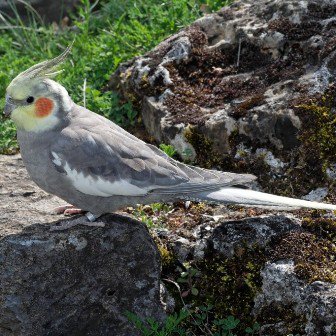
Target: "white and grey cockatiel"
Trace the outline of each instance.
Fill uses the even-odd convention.
[[[64,61],[71,48],[67,48],[60,56],[36,65],[18,75],[8,86],[4,113],[12,118],[17,127],[17,134],[23,160],[31,178],[43,189],[88,212],[87,216],[91,221],[105,213],[110,213],[123,207],[149,203],[174,201],[180,199],[201,200],[222,203],[258,206],[277,206],[297,208],[301,207],[336,210],[335,205],[312,202],[296,199],[287,198],[245,189],[244,186],[255,180],[255,176],[246,174],[237,174],[203,169],[186,165],[172,159],[153,145],[147,144],[124,130],[109,120],[74,103],[63,86],[49,78],[55,74],[55,68]]]

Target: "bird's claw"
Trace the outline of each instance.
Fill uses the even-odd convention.
[[[81,209],[75,208],[69,208],[71,209],[66,209],[63,214],[67,216],[69,216],[79,214],[84,214],[82,213],[86,212]]]
[[[68,204],[67,205],[56,207],[53,211],[54,214],[63,214],[67,216],[79,214],[86,212],[81,209],[75,207],[75,206]]]

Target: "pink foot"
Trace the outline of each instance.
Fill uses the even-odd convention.
[[[63,214],[67,216],[78,214],[82,214],[86,212],[81,209],[75,208],[69,208],[71,209],[66,209]]]
[[[85,212],[85,211],[82,210],[77,208],[74,206],[69,204],[69,205],[60,206],[56,208],[55,208],[53,212],[56,214],[63,214],[68,216],[77,214],[81,214]]]

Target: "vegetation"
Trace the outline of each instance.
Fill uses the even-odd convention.
[[[167,204],[161,203],[152,203],[154,204],[146,205],[138,205],[136,209],[132,212],[133,216],[138,220],[146,224],[149,229],[163,227],[164,225],[166,215],[171,209],[172,211],[172,206]]]
[[[206,11],[213,11],[225,5],[229,1],[209,0],[169,0],[164,2],[160,0],[127,0],[122,2],[105,0],[98,1],[93,4],[88,0],[82,0],[77,12],[73,16],[68,24],[64,21],[57,24],[44,25],[38,15],[32,11],[30,16],[29,25],[24,24],[18,14],[14,19],[1,14],[0,21],[0,110],[3,110],[6,87],[17,74],[36,63],[59,54],[74,40],[74,43],[70,60],[64,64],[64,72],[56,78],[66,87],[74,101],[109,118],[126,127],[135,123],[137,113],[130,102],[120,100],[116,93],[103,90],[110,76],[121,62],[146,52],[155,46],[166,37],[192,22]],[[14,153],[18,148],[15,139],[15,129],[10,120],[0,119],[0,153]]]
[[[176,151],[175,149],[172,145],[160,144],[160,146],[159,146],[162,151],[166,153],[169,157],[174,157],[175,153],[176,155]]]
[[[178,313],[169,316],[163,325],[160,323],[152,319],[147,319],[146,324],[135,315],[129,312],[127,314],[128,319],[133,322],[137,329],[141,331],[143,336],[171,336],[175,335],[178,336],[199,335],[200,331],[202,335],[221,336],[237,336],[235,330],[241,321],[233,316],[229,316],[225,318],[217,318],[210,323],[209,316],[213,306],[200,306],[193,312],[187,309],[183,309]],[[260,328],[257,322],[253,326],[245,329],[245,335],[256,335]],[[195,328],[195,332],[188,327],[188,326],[192,326]]]

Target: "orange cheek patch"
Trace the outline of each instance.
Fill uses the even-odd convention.
[[[40,98],[36,100],[35,105],[35,113],[37,117],[42,118],[47,116],[51,114],[52,110],[53,110],[54,104],[52,100],[47,98]]]

